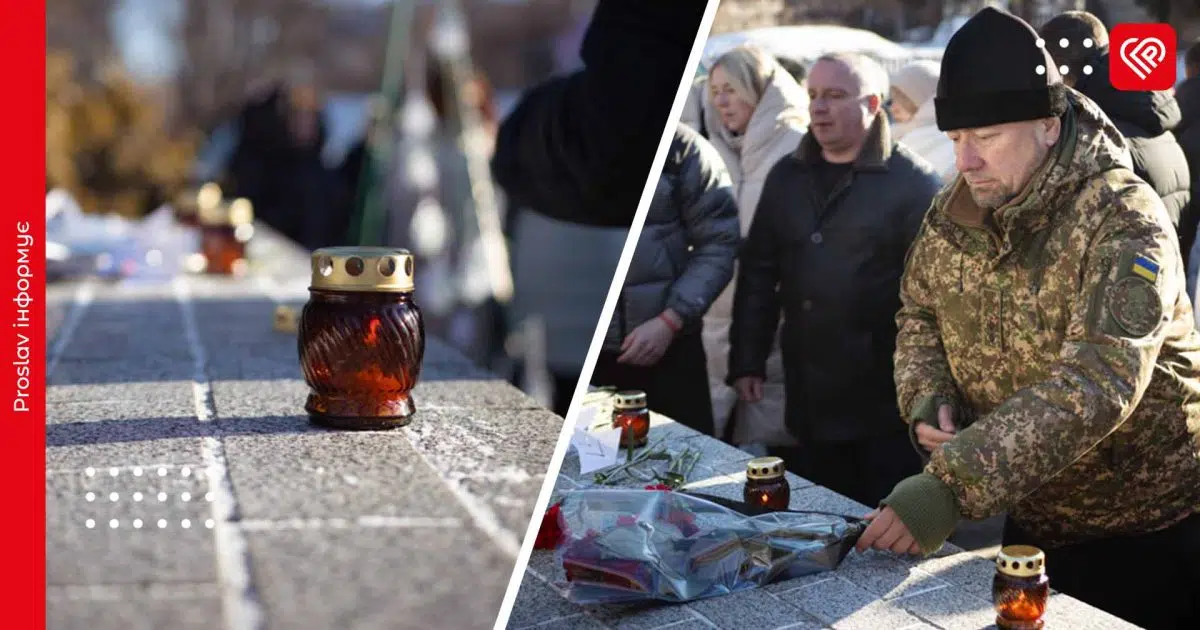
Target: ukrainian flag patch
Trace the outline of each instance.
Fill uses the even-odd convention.
[[[1159,265],[1150,260],[1144,256],[1137,255],[1132,264],[1132,272],[1137,275],[1151,282],[1156,282],[1158,274],[1160,269]]]

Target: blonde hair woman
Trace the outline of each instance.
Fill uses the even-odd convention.
[[[941,67],[936,61],[918,60],[901,68],[890,77],[892,126],[893,138],[907,146],[931,164],[945,183],[949,183],[957,174],[953,143],[937,126],[934,100]]]
[[[808,96],[794,78],[770,55],[756,46],[745,45],[725,53],[713,65],[709,74],[702,112],[710,141],[721,155],[733,180],[743,238],[748,233],[768,172],[780,160],[797,149],[808,125]],[[784,385],[782,363],[777,336],[768,363],[763,398],[755,403],[739,402],[736,392],[725,381],[728,370],[729,335],[736,280],[730,283],[706,315],[703,329],[716,433],[724,438],[729,418],[737,418],[729,438],[732,443],[743,446],[790,446],[795,444],[784,423]]]

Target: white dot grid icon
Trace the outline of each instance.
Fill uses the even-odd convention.
[[[186,477],[190,475],[191,471],[189,467],[183,467],[180,472],[181,472],[181,476]]]
[[[86,501],[91,502],[95,501],[95,496],[96,496],[94,492],[88,492],[85,496]]]
[[[1083,46],[1086,48],[1092,48],[1094,44],[1094,41],[1090,38],[1085,38],[1083,41]]]
[[[205,527],[209,529],[211,529],[214,527],[215,523],[213,519],[207,519],[205,522]]]
[[[157,523],[159,528],[161,529],[165,529],[167,525],[167,521],[164,519],[159,519]]]
[[[1067,38],[1064,38],[1060,39],[1059,44],[1060,48],[1068,48],[1070,44],[1069,40]]]
[[[165,502],[167,499],[167,493],[163,492],[159,492],[161,493],[158,493],[157,497],[160,502]]]
[[[1059,69],[1061,74],[1065,75],[1069,73],[1069,67],[1066,65],[1062,65]]]
[[[95,473],[95,469],[91,467],[87,467],[85,471],[86,476],[90,477],[94,477]]]
[[[140,519],[135,519],[133,522],[133,526],[135,529],[139,529],[143,526],[143,521]]]
[[[1093,72],[1093,68],[1089,65],[1085,65],[1082,70],[1082,72],[1086,75],[1091,75]]]
[[[116,503],[119,499],[119,494],[116,492],[112,492],[109,496],[110,501]]]
[[[190,501],[191,497],[190,493],[186,492],[183,492],[180,497],[181,501],[186,502]]]
[[[143,475],[143,469],[140,467],[136,467],[132,470],[134,475],[139,477]]]
[[[210,491],[205,494],[205,501],[210,502],[214,501],[214,494]]]
[[[110,528],[115,529],[119,528],[119,520],[117,519],[112,519],[110,522]]]
[[[167,471],[165,467],[160,467],[158,470],[158,474],[161,478],[162,477],[167,475]]]
[[[96,524],[94,519],[87,519],[85,523],[85,526],[90,529],[94,528]]]
[[[113,477],[117,477],[119,473],[119,469],[115,467],[111,467],[113,468],[110,468],[110,475]]]
[[[191,525],[190,520],[186,519],[183,519],[181,523],[181,527],[184,529],[188,529]]]
[[[1044,75],[1046,71],[1046,67],[1044,65],[1040,64],[1035,68],[1035,72],[1039,75]]]
[[[1035,43],[1038,48],[1044,48],[1045,44],[1044,40],[1040,38],[1038,38]]]
[[[144,495],[140,492],[136,492],[132,495],[134,502],[138,502],[142,501]]]

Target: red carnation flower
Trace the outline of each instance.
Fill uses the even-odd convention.
[[[552,549],[556,548],[563,538],[563,533],[559,523],[560,511],[560,503],[556,503],[547,510],[543,517],[543,520],[535,540],[535,549]]]

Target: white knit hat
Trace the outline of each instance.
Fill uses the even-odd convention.
[[[930,60],[917,60],[906,65],[894,72],[891,78],[891,85],[893,89],[897,89],[910,99],[915,106],[919,107],[935,96],[940,72],[940,64]]]

